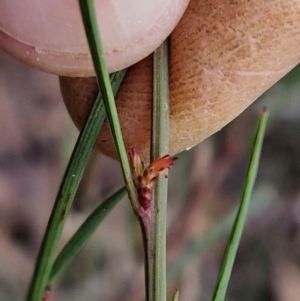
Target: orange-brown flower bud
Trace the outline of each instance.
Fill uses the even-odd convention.
[[[132,174],[135,186],[137,190],[139,203],[144,209],[148,209],[151,205],[152,191],[153,186],[159,174],[162,173],[166,169],[170,169],[174,162],[177,158],[166,155],[153,161],[145,170],[144,164],[141,160],[139,155],[134,147],[128,152],[129,156],[130,162],[132,169]],[[166,173],[164,177],[167,177]]]

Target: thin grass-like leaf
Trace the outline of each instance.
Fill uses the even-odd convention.
[[[107,199],[92,212],[87,218],[84,222],[67,243],[57,257],[53,265],[48,283],[48,286],[55,281],[55,280],[60,274],[74,258],[82,248],[101,223],[105,218],[111,211],[120,200],[125,197],[127,188],[123,187]]]
[[[174,295],[173,296],[172,301],[179,301],[179,290],[178,287],[175,291]]]
[[[133,207],[136,208],[139,206],[137,199],[136,189],[135,189],[131,173],[131,169],[129,163],[123,139],[112,89],[105,61],[104,54],[97,22],[93,0],[79,0],[80,7],[84,25],[89,46],[94,65],[98,83],[103,99],[114,142],[118,153],[122,169],[124,180],[128,191],[128,195]]]
[[[33,276],[27,296],[27,301],[40,301],[47,284],[58,243],[64,224],[72,203],[84,170],[100,129],[105,118],[105,113],[101,99],[99,96],[96,100],[86,124],[80,134],[70,160],[55,202],[47,227],[39,253]]]
[[[167,278],[168,282],[172,282],[178,279],[184,270],[186,268],[201,257],[204,253],[209,251],[215,245],[221,241],[230,234],[231,229],[238,210],[238,206],[234,208],[220,220],[217,224],[207,231],[204,235],[199,238],[194,240],[187,244],[182,252],[175,261],[168,269]],[[274,189],[268,186],[263,185],[263,186],[256,189],[253,194],[249,209],[248,215],[253,217],[260,213],[271,204],[272,201],[275,197],[275,193]]]
[[[45,232],[32,279],[28,291],[26,301],[40,301],[49,279],[54,257],[64,224],[66,219],[82,176],[95,143],[99,132],[106,117],[105,110],[100,93],[95,102],[88,118],[78,138],[57,195],[53,209]],[[127,71],[123,70],[116,73],[112,74],[111,78],[113,85],[113,91],[116,93]]]
[[[240,204],[238,211],[232,230],[221,267],[214,292],[212,300],[215,301],[224,301],[226,293],[234,262],[244,226],[246,220],[249,204],[250,199],[253,189],[257,173],[262,147],[267,121],[268,113],[266,109],[264,108],[260,118],[250,161],[244,185],[244,187]]]

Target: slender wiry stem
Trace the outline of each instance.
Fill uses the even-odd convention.
[[[96,19],[94,5],[92,0],[79,0],[80,5],[87,36],[99,86],[102,94],[108,118],[115,144],[118,152],[129,197],[133,207],[139,219],[144,238],[146,258],[146,292],[148,301],[164,301],[166,297],[166,264],[165,260],[166,246],[166,227],[167,183],[159,177],[154,192],[153,203],[152,210],[145,210],[141,207],[137,198],[136,190],[133,182],[121,131],[113,96],[108,78],[103,52]],[[154,53],[154,78],[152,142],[151,161],[167,153],[168,145],[168,122],[169,118],[168,114],[169,100],[168,71],[168,58],[167,41]]]
[[[166,221],[167,199],[167,181],[161,174],[157,180],[153,192],[153,208],[151,222],[147,230],[146,249],[146,296],[147,301],[166,301]],[[169,128],[169,93],[168,70],[168,42],[166,41],[154,52],[153,73],[153,95],[152,118],[151,161],[168,153],[168,146],[169,142],[168,138]]]

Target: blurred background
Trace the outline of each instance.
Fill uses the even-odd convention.
[[[267,106],[270,111],[270,119],[248,221],[238,253],[228,291],[227,300],[286,301],[299,300],[300,292],[300,89],[300,66],[298,66],[229,125],[191,150],[181,154],[170,172],[168,214],[168,264],[169,300],[176,286],[180,289],[181,301],[210,300],[232,221],[232,213],[239,200],[248,163],[257,122],[262,107]],[[40,244],[60,182],[78,134],[67,113],[60,95],[58,77],[30,69],[0,51],[0,301],[24,300]],[[143,300],[143,255],[140,231],[127,199],[123,199],[116,207],[53,287],[52,293],[54,301]],[[94,151],[76,198],[61,240],[60,249],[93,209],[124,184],[118,163]]]

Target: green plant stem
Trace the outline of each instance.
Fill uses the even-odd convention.
[[[105,111],[100,97],[97,97],[87,122],[80,134],[71,157],[61,185],[50,217],[38,256],[37,262],[27,296],[27,301],[40,301],[47,284],[58,243],[62,230],[80,181],[81,179],[89,157],[96,140],[97,136],[105,118]]]
[[[250,199],[253,189],[257,173],[262,148],[263,140],[266,128],[268,114],[266,109],[264,109],[261,115],[256,135],[252,153],[245,181],[244,187],[240,204],[236,218],[232,230],[221,267],[214,292],[212,300],[215,301],[224,301],[231,273],[234,262],[238,247],[244,227],[246,219],[249,206]]]
[[[114,141],[118,152],[125,182],[132,206],[139,218],[144,239],[146,258],[146,297],[148,301],[164,301],[166,297],[165,237],[166,199],[166,188],[156,188],[154,200],[154,217],[151,223],[148,222],[149,215],[140,208],[135,187],[133,181],[125,147],[123,140],[116,108],[109,81],[96,19],[94,5],[92,0],[79,0],[82,16],[91,53],[93,60],[98,82],[103,98]],[[164,112],[164,117],[155,117],[154,129],[159,129],[159,132],[153,136],[153,141],[158,141],[155,135],[163,135],[160,137],[168,137],[161,134],[161,130],[163,130],[163,125],[158,125],[155,123],[164,119],[168,121],[168,80],[164,80],[161,76],[164,72],[168,72],[167,61],[165,66],[162,65],[163,59],[166,55],[166,49],[164,55],[160,55],[161,49],[165,49],[166,43],[155,55],[154,64],[154,74],[158,74],[158,79],[154,79],[154,103],[155,101],[154,109],[160,114]],[[153,156],[160,156],[161,149],[166,150],[166,147],[162,147],[163,143],[168,144],[168,139],[161,138],[161,144],[154,143]],[[158,65],[160,69],[156,69]],[[168,126],[165,130],[168,131]],[[165,105],[158,105],[160,103]],[[161,186],[159,183],[157,187]]]
[[[153,207],[151,223],[146,235],[145,251],[146,255],[145,269],[146,275],[146,301],[162,301],[166,300],[166,222],[167,200],[167,181],[161,174],[156,181],[153,191]],[[168,42],[166,41],[154,52],[153,71],[153,95],[152,116],[151,161],[168,153],[168,147],[169,141],[168,137],[169,131],[169,94],[168,71]]]
[[[52,267],[51,273],[49,278],[48,285],[52,284],[60,274],[77,254],[82,248],[87,241],[95,231],[104,219],[111,211],[120,200],[125,197],[127,188],[123,187],[107,199],[92,212],[64,247],[60,253],[57,257]]]
[[[105,61],[103,49],[98,28],[93,0],[79,0],[80,7],[86,34],[90,49],[91,54],[93,61],[98,83],[103,99],[113,138],[117,149],[122,169],[124,180],[128,191],[128,195],[134,209],[139,207],[138,203],[136,191],[132,178],[131,171],[123,139],[113,94]]]

